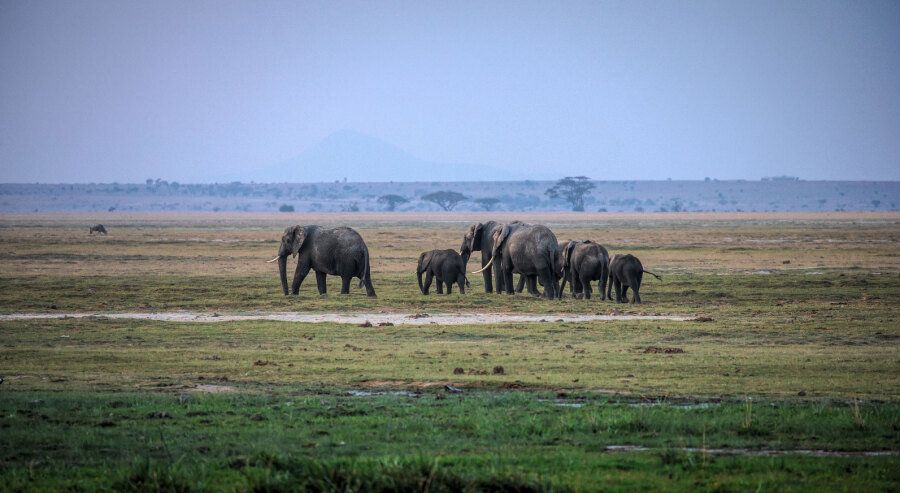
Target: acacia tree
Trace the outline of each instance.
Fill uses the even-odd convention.
[[[435,203],[446,211],[452,211],[453,208],[461,202],[468,199],[468,197],[460,193],[452,191],[439,191],[421,196],[422,200]]]
[[[490,197],[480,198],[473,201],[478,204],[486,211],[491,211],[500,201],[499,199]]]
[[[409,202],[409,200],[403,196],[392,194],[380,196],[377,200],[378,203],[385,204],[387,205],[387,210],[394,211],[397,205]]]
[[[578,176],[576,177],[566,177],[557,181],[555,185],[546,190],[545,194],[554,199],[558,198],[562,198],[569,202],[572,206],[572,211],[584,211],[584,201],[585,197],[589,191],[595,188],[595,184],[586,176]]]

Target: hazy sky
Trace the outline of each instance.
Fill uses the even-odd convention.
[[[749,178],[785,174],[811,179],[900,179],[900,2],[822,1],[484,2],[143,1],[5,1],[0,2],[0,182],[142,181],[149,176],[182,181],[215,181],[225,176],[253,179],[253,170],[285,162],[341,128],[371,135],[429,161],[477,163],[528,173],[538,179],[580,173],[599,179],[656,179]]]

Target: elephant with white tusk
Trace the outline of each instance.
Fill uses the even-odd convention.
[[[460,253],[466,265],[473,251],[481,251],[481,272],[483,276],[485,292],[490,293],[494,292],[495,288],[497,293],[504,291],[499,269],[495,269],[489,266],[492,256],[494,246],[493,241],[494,234],[500,231],[504,225],[495,221],[488,221],[484,223],[478,223],[471,225],[465,235],[460,249]]]
[[[514,272],[528,277],[533,276],[539,279],[544,287],[544,297],[551,299],[560,298],[560,291],[558,283],[559,276],[557,269],[560,254],[557,239],[550,229],[542,225],[533,225],[515,221],[505,225],[493,235],[493,247],[491,259],[487,265],[475,273],[481,272],[494,265],[500,270],[503,287],[508,294],[514,294],[514,286],[512,278]]]

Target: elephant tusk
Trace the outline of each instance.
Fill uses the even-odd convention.
[[[493,255],[487,265],[486,265],[481,269],[477,271],[474,271],[471,273],[476,274],[480,273],[482,272],[492,265],[494,258]]]
[[[265,263],[271,263],[276,261],[280,259],[280,256],[277,256],[271,260],[270,260]]]

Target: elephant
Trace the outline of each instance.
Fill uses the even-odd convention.
[[[486,293],[492,293],[496,284],[496,291],[499,295],[503,290],[502,280],[499,269],[494,269],[488,266],[492,258],[494,234],[500,231],[505,224],[493,221],[484,222],[471,225],[465,234],[460,249],[460,253],[465,265],[468,261],[473,251],[481,251],[481,259],[482,273],[484,281],[484,288]]]
[[[503,288],[509,294],[515,294],[512,278],[514,272],[527,276],[536,276],[544,286],[544,297],[554,299],[559,297],[558,274],[556,267],[559,260],[558,240],[550,229],[542,225],[533,225],[516,221],[507,224],[493,234],[493,245],[491,258],[487,265],[475,273],[483,272],[493,264],[497,264],[501,274]]]
[[[99,234],[107,235],[108,234],[106,228],[101,224],[97,224],[95,225],[90,227],[89,230],[89,235],[92,235],[95,231]]]
[[[607,283],[609,276],[609,253],[602,245],[588,240],[584,241],[569,241],[563,251],[563,289],[567,280],[571,283],[573,297],[590,299],[592,291],[590,283],[597,279],[601,300],[607,300]]]
[[[652,272],[644,270],[642,265],[639,259],[630,254],[617,254],[612,257],[609,266],[609,275],[610,281],[607,291],[607,298],[611,299],[611,291],[614,286],[616,293],[616,303],[627,303],[627,291],[629,287],[633,290],[633,295],[631,303],[641,303],[641,299],[639,294],[643,273],[647,273],[652,275],[661,280],[660,276]]]
[[[530,294],[535,295],[537,291],[537,287],[538,281],[537,276],[528,277],[520,274],[519,280],[516,289],[516,293],[520,293],[524,290],[527,281]],[[562,256],[560,256],[555,269],[564,280],[568,274],[564,270],[563,260]],[[558,241],[558,247],[560,252],[563,252],[565,248],[571,240],[566,240],[564,241]],[[562,288],[565,287],[565,281],[563,281]],[[562,296],[562,289],[558,291]],[[570,290],[572,285],[570,279]]]
[[[372,283],[369,251],[363,238],[352,228],[342,227],[327,229],[317,225],[296,225],[285,229],[282,237],[278,256],[268,262],[278,261],[279,273],[284,294],[288,295],[286,268],[288,255],[299,256],[290,292],[295,295],[299,294],[299,288],[311,269],[315,271],[319,295],[325,295],[327,291],[326,275],[339,275],[342,280],[341,294],[348,294],[352,277],[360,278],[359,287],[365,286],[368,297],[377,297]]]
[[[428,295],[433,278],[437,280],[437,294],[443,294],[443,284],[446,283],[448,295],[452,293],[452,286],[455,281],[458,285],[461,294],[465,294],[465,289],[469,284],[465,274],[465,263],[461,255],[454,250],[449,249],[445,250],[434,250],[422,253],[419,258],[417,269],[417,277],[420,290],[424,295]],[[426,279],[423,286],[422,273],[426,273]]]

